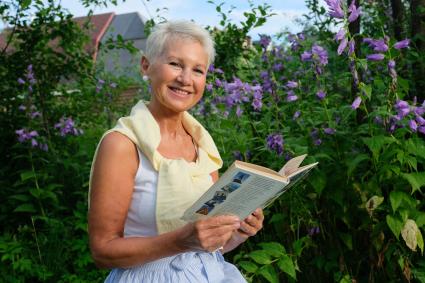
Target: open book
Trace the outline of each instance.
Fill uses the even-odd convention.
[[[273,170],[262,166],[240,161],[235,161],[219,179],[216,183],[211,186],[191,207],[186,210],[181,219],[187,221],[194,221],[200,218],[211,216],[229,214],[235,215],[242,219],[244,219],[252,213],[258,207],[264,208],[270,204],[278,197],[296,184],[307,175],[308,172],[318,164],[318,162],[299,167],[306,156],[306,154],[290,159],[279,172]]]

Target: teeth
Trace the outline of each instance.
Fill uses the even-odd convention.
[[[189,92],[175,88],[172,88],[172,90],[179,94],[186,95],[190,94],[189,93]]]

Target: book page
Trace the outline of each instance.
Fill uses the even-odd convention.
[[[309,171],[313,168],[319,163],[317,162],[315,163],[309,164],[298,168],[286,177],[288,177],[289,178],[291,182],[295,179],[298,178],[297,175],[300,174],[304,173],[304,171]]]
[[[256,208],[261,207],[269,200],[275,197],[287,184],[287,182],[275,180],[266,176],[259,175],[249,171],[233,167],[229,170],[194,204],[184,213],[182,219],[188,221],[194,221],[200,218],[221,215],[230,214],[238,216],[241,220],[244,219],[253,212]]]
[[[303,154],[305,155],[298,156],[291,159],[286,163],[278,173],[283,176],[288,176],[295,172],[299,167],[300,165],[307,155],[308,154]]]

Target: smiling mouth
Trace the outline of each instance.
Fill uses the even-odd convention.
[[[189,95],[192,93],[178,88],[169,86],[169,89],[178,94],[178,95],[185,96]]]

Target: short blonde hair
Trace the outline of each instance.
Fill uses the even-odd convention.
[[[145,56],[149,61],[153,62],[164,53],[169,41],[177,39],[191,39],[197,41],[202,45],[208,56],[208,66],[214,62],[215,54],[214,42],[209,32],[194,22],[183,20],[178,20],[174,21],[170,21],[155,25],[151,33],[147,38]]]

